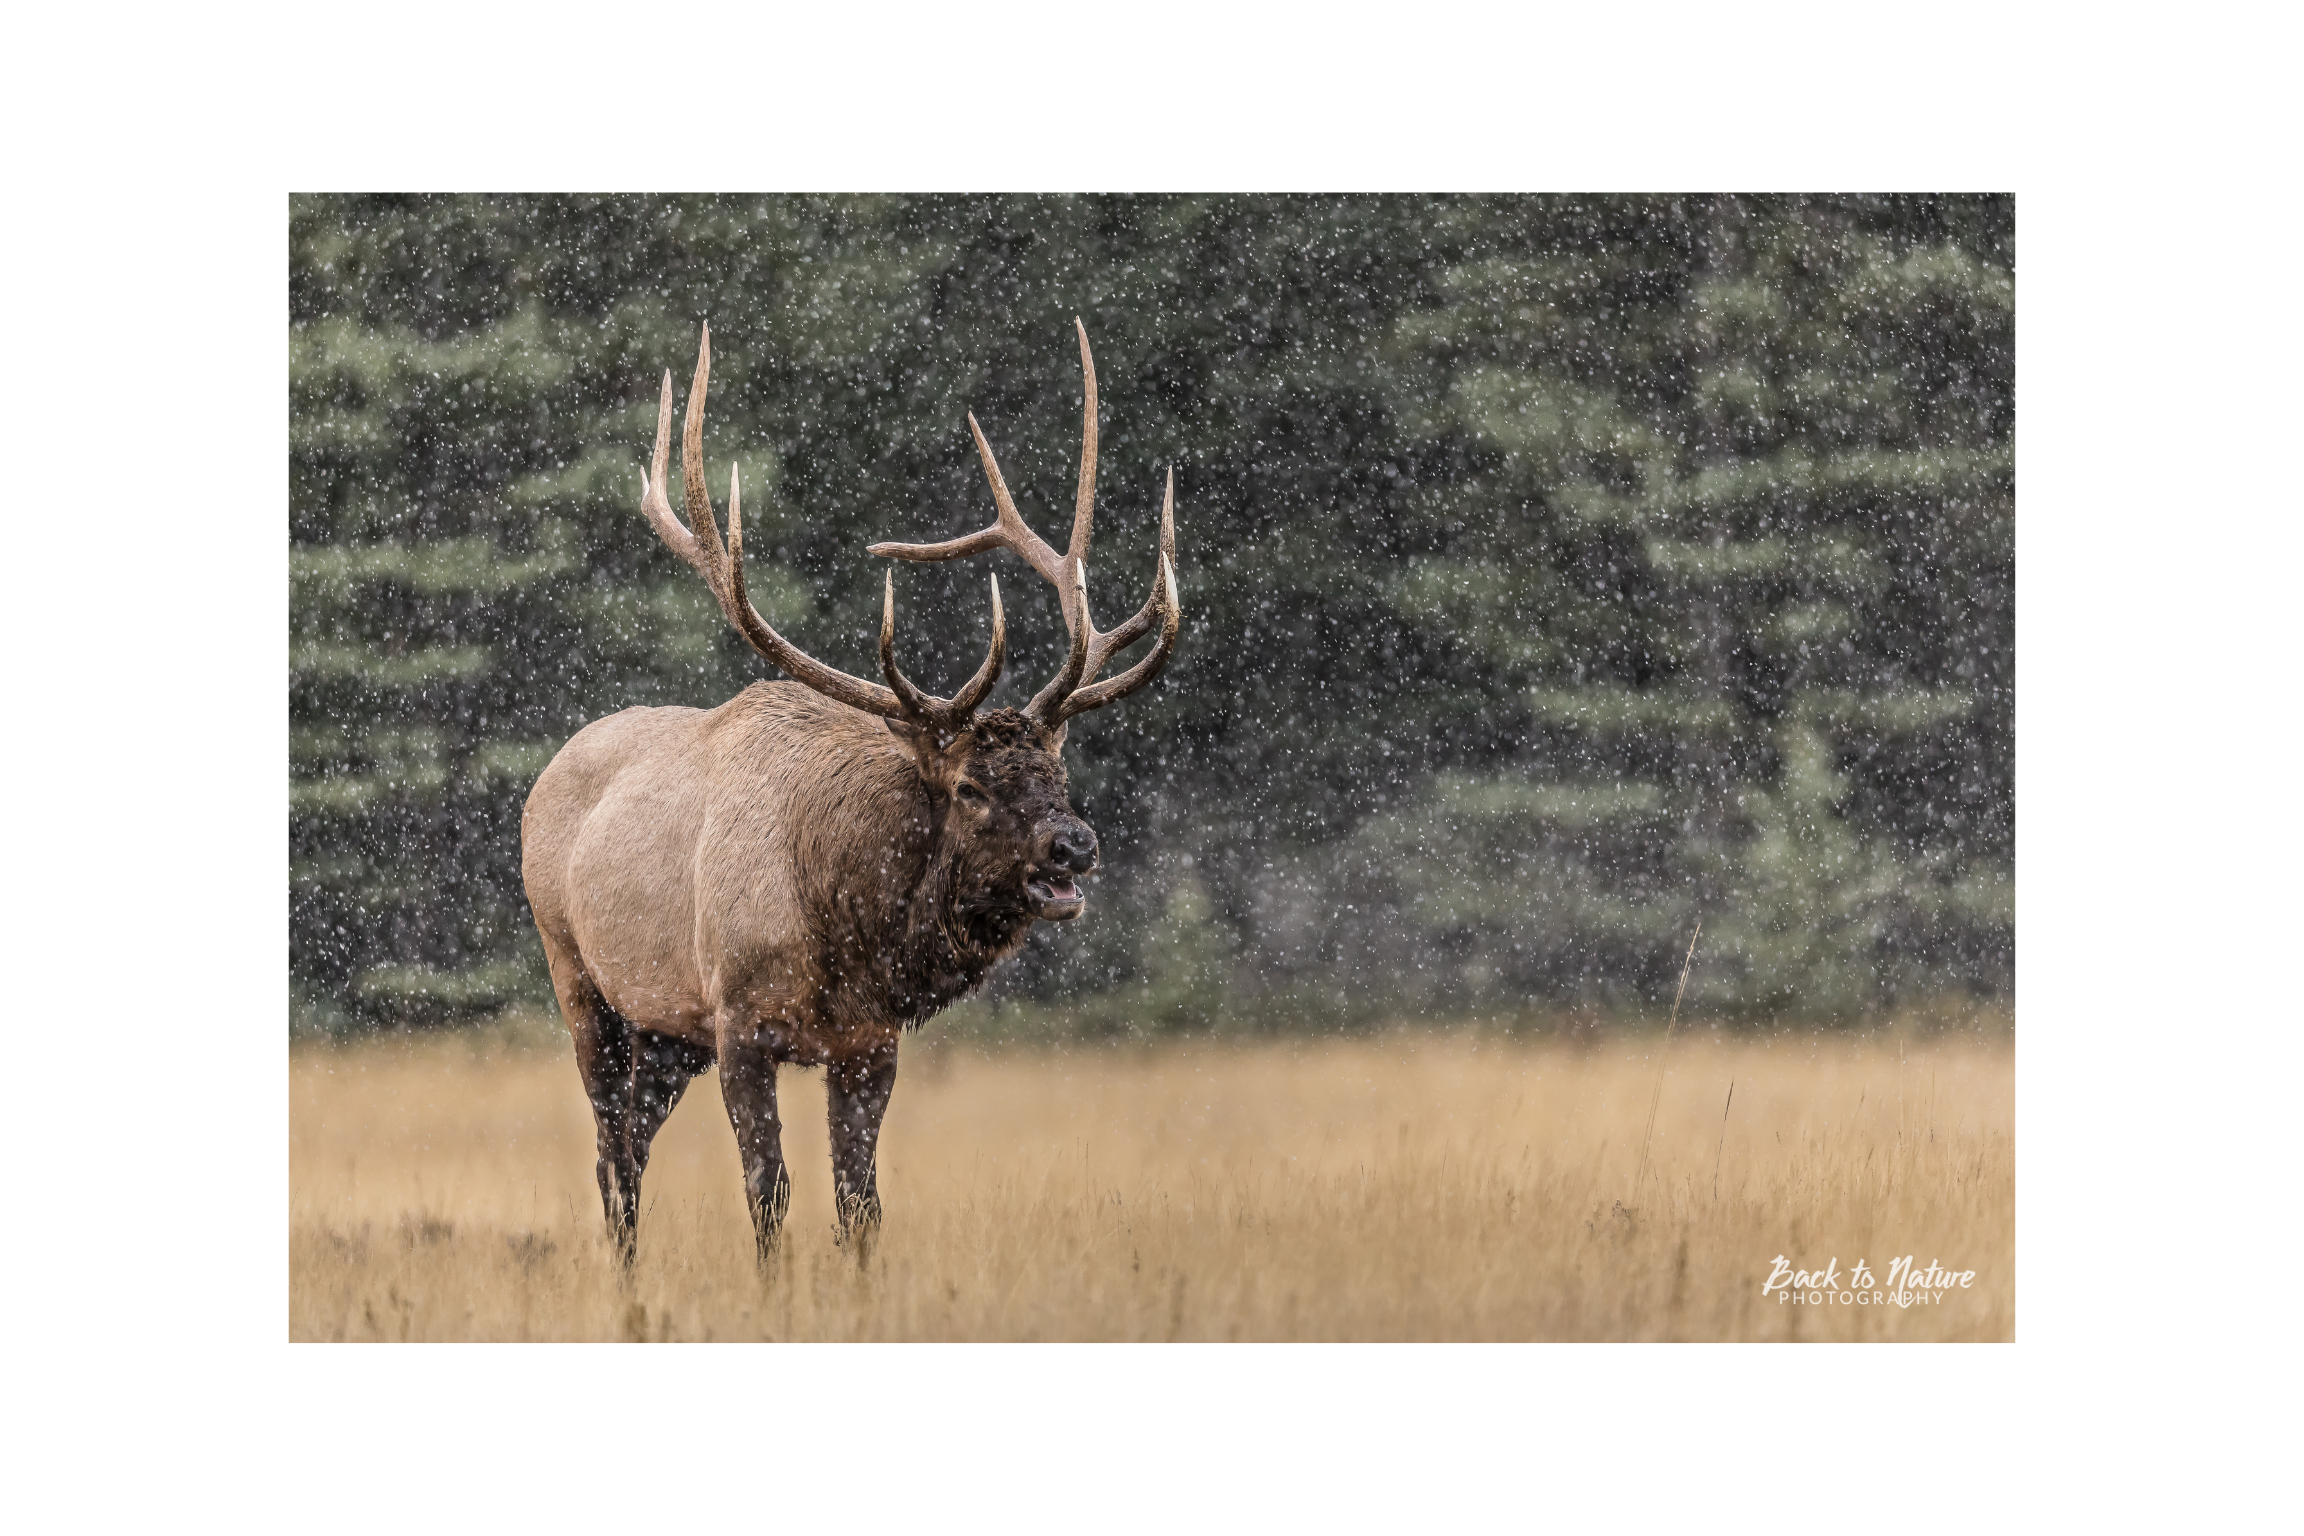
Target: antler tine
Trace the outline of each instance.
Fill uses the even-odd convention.
[[[1156,581],[1160,634],[1152,652],[1127,671],[1113,678],[1074,691],[1060,707],[1060,720],[1119,700],[1150,682],[1165,666],[1180,630],[1180,607],[1172,563],[1163,552]]]
[[[928,726],[946,740],[964,730],[969,716],[988,694],[1001,673],[1005,657],[1004,615],[995,574],[991,580],[992,635],[986,658],[968,682],[949,700],[926,694],[903,676],[895,661],[893,569],[886,571],[882,622],[879,637],[879,653],[885,675],[898,698],[904,702],[910,717]]]
[[[687,526],[706,564],[705,572],[709,586],[726,607],[729,583],[725,568],[727,559],[705,485],[702,447],[703,407],[707,393],[710,363],[709,323],[704,324],[697,365],[683,417],[681,463]]]
[[[1174,531],[1173,508],[1174,470],[1172,466],[1167,470],[1159,548],[1172,566],[1174,561]]]
[[[894,658],[894,608],[893,569],[889,568],[885,573],[883,614],[878,639],[878,648],[884,674],[896,695],[904,702],[908,714],[916,719],[935,720],[944,712],[939,708],[944,702],[924,693],[903,676]]]
[[[1160,564],[1156,562],[1154,581],[1146,604],[1111,633],[1096,636],[1088,676],[1094,678],[1110,657],[1126,649],[1149,630],[1159,612],[1163,594],[1163,581]],[[1160,559],[1172,569],[1174,557],[1173,492],[1173,469],[1168,473],[1158,550]]]
[[[1047,580],[1061,588],[1063,558],[1023,521],[1002,475],[995,456],[976,418],[969,412],[968,423],[997,506],[995,523],[973,534],[933,544],[882,542],[867,547],[872,556],[919,562],[942,562],[1001,548],[1010,549]]]
[[[1098,457],[1097,434],[1098,395],[1092,355],[1084,324],[1076,315],[1075,322],[1079,340],[1084,382],[1084,408],[1082,442],[1077,485],[1075,519],[1068,550],[1069,557],[1076,562],[1085,562],[1092,537],[1094,489]]]
[[[1067,659],[1057,674],[1027,705],[1025,714],[1052,728],[1061,721],[1061,703],[1073,692],[1084,677],[1089,676],[1088,663],[1096,636],[1087,611],[1084,562],[1067,558],[1070,578],[1066,585],[1067,608],[1077,605],[1080,621],[1073,629]]]
[[[1159,554],[1152,591],[1142,609],[1110,633],[1093,633],[1081,678],[1093,680],[1110,658],[1133,644],[1158,623],[1161,634],[1152,651],[1132,669],[1114,678],[1057,694],[1053,686],[1033,701],[1032,711],[1054,726],[1076,714],[1114,702],[1150,682],[1164,668],[1180,628],[1180,603],[1174,577],[1173,468],[1168,473],[1162,515]]]
[[[669,448],[673,402],[673,377],[668,368],[663,377],[657,435],[650,468],[642,472],[642,511],[667,546],[698,570],[717,593],[717,573],[692,534],[674,515],[665,493],[668,474]]]
[[[992,637],[987,656],[977,672],[952,699],[952,707],[955,713],[963,718],[977,708],[988,695],[1001,674],[1005,658],[1005,638],[1004,617],[996,573],[991,578]]]

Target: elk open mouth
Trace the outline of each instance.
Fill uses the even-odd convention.
[[[1025,889],[1034,919],[1064,921],[1076,917],[1084,910],[1085,896],[1071,876],[1051,872],[1032,875],[1027,879]]]

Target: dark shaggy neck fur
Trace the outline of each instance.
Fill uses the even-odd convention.
[[[1021,949],[1034,920],[1022,910],[969,910],[956,887],[953,856],[941,849],[915,894],[901,952],[889,978],[891,1011],[913,1028],[974,990],[997,964]]]
[[[915,1027],[975,989],[994,966],[1018,952],[1035,921],[1024,904],[1020,887],[1007,870],[982,871],[969,868],[970,844],[953,834],[950,824],[954,811],[949,793],[930,794],[923,784],[929,849],[926,866],[910,897],[903,945],[888,973],[888,1004],[908,1027]],[[1050,733],[1012,708],[981,714],[971,727],[969,761],[974,772],[996,783],[1027,775],[1053,783],[1060,801],[1064,772]]]
[[[791,803],[778,836],[796,877],[795,903],[817,950],[812,970],[833,1035],[859,1037],[921,1023],[976,988],[997,963],[1017,953],[1037,919],[1026,881],[1048,826],[1071,817],[1056,737],[1013,709],[985,711],[962,740],[940,748],[883,729],[880,722],[820,701],[792,685],[764,685],[757,694],[743,756],[784,769],[799,749],[819,754],[807,769],[808,797]]]

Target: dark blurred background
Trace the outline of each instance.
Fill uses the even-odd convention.
[[[1073,726],[1074,803],[1103,837],[1108,870],[1080,923],[1048,927],[989,985],[993,1010],[1085,1034],[1648,1011],[1669,1000],[1693,923],[1705,924],[1688,1003],[1718,1019],[1848,1021],[1948,1000],[2004,1000],[2013,976],[2013,200],[2003,197],[908,197],[456,198],[299,196],[290,203],[290,974],[294,1026],[333,1033],[550,1005],[519,878],[519,807],[537,772],[584,722],[633,704],[715,705],[769,674],[637,511],[662,371],[686,386],[704,319],[715,337],[706,451],[716,501],[741,465],[754,601],[789,638],[839,668],[876,677],[877,540],[948,538],[991,518],[964,413],[979,417],[1028,518],[1061,543],[1079,443],[1076,313],[1094,341],[1104,409],[1092,601],[1108,623],[1140,604],[1151,574],[1161,475],[1175,466],[1184,634],[1159,683]],[[900,625],[910,675],[946,691],[981,657],[987,617],[982,560],[898,571]],[[1019,703],[1056,667],[1063,630],[1049,589],[1003,553],[1012,660],[996,701]]]

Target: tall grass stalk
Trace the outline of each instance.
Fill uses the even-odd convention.
[[[1668,1059],[1668,1053],[1692,963],[1693,952],[1701,932],[1700,918],[1692,934],[1681,972],[1663,1043],[1658,1052],[1658,1065],[1655,1086],[1643,1140],[1641,1160],[1633,1187],[1633,1196],[1637,1199],[1649,1157]]]
[[[1734,1079],[1731,1077],[1724,1107],[1719,1139],[1716,1148],[1715,1176],[1712,1194],[1713,1203],[1717,1204],[1719,1174],[1722,1154],[1724,1150],[1725,1129],[1733,1099]]]

